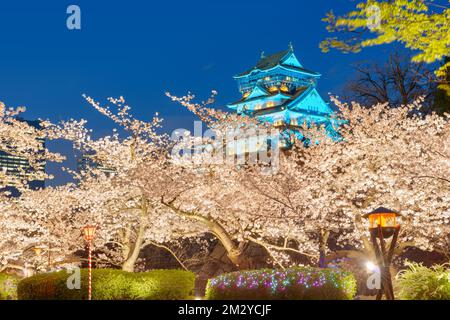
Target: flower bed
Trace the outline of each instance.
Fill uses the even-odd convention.
[[[331,269],[324,269],[308,267],[297,267],[284,270],[276,270],[268,269],[228,273],[209,280],[206,291],[206,298],[210,300],[271,300],[283,299],[296,300],[345,300],[354,298],[356,290],[356,281],[353,275],[349,272],[341,270]]]

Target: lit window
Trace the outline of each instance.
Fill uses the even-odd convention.
[[[273,125],[277,127],[278,126],[283,126],[284,125],[284,121],[282,120],[276,120]]]

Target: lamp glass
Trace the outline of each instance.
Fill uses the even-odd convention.
[[[86,241],[90,241],[93,240],[95,234],[96,228],[95,226],[87,226],[83,228],[84,233],[84,237]]]
[[[397,227],[396,216],[398,215],[394,213],[376,213],[378,214],[373,214],[369,215],[370,228],[376,228],[379,226],[384,227],[382,228],[388,227],[386,228],[393,227]]]

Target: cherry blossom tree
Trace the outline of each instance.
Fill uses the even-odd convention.
[[[143,168],[147,174],[155,176],[166,167],[169,145],[167,136],[156,132],[160,125],[162,120],[156,116],[149,122],[138,120],[130,113],[130,108],[122,97],[118,99],[109,98],[109,101],[116,110],[101,105],[88,96],[84,98],[99,112],[112,120],[119,127],[112,135],[93,140],[90,132],[86,127],[86,121],[71,120],[51,128],[52,137],[70,140],[81,153],[90,158],[91,162],[83,171],[74,174],[80,182],[78,188],[84,192],[83,201],[94,195],[100,204],[95,207],[95,216],[101,217],[102,223],[98,225],[103,234],[103,258],[108,257],[120,265],[123,270],[132,272],[143,248],[150,244],[165,248],[177,258],[174,252],[165,243],[176,240],[183,237],[183,226],[167,208],[161,205],[160,198],[151,197],[143,188],[138,169]],[[103,168],[109,168],[108,172],[102,171],[99,166]]]
[[[0,241],[0,268],[11,264],[21,253],[21,249],[10,244],[16,242],[20,239],[15,237],[12,227],[18,230],[23,227],[14,217],[15,212],[11,211],[16,207],[17,197],[11,197],[10,187],[13,187],[21,193],[30,192],[29,187],[31,181],[50,179],[53,178],[43,170],[47,161],[60,162],[65,158],[59,154],[51,152],[45,148],[45,140],[48,136],[46,130],[47,122],[43,121],[40,122],[40,127],[35,127],[19,117],[27,110],[23,107],[15,108],[7,108],[4,103],[0,102],[0,152],[7,155],[21,159],[27,164],[17,167],[12,173],[6,168],[1,168],[0,173],[0,206],[2,210],[2,214],[0,218],[0,231],[3,235]],[[24,245],[30,243],[32,235],[32,231],[26,239],[22,238]],[[18,269],[22,268],[14,264]],[[24,248],[21,244],[20,248]]]
[[[207,232],[213,234],[225,248],[231,261],[239,268],[251,268],[251,262],[245,254],[245,249],[251,242],[263,247],[277,264],[283,266],[280,257],[284,253],[293,252],[314,259],[315,249],[302,223],[290,213],[268,200],[264,194],[246,182],[250,180],[273,180],[274,176],[268,175],[265,169],[276,164],[278,160],[273,163],[257,161],[251,162],[248,155],[244,157],[244,161],[236,161],[235,153],[227,153],[230,143],[240,139],[251,139],[250,133],[266,132],[269,127],[268,123],[259,123],[256,119],[228,113],[208,107],[212,101],[212,97],[205,103],[193,103],[194,96],[190,94],[180,98],[167,94],[172,100],[178,102],[196,115],[214,131],[214,141],[207,135],[200,137],[191,137],[194,145],[202,147],[202,152],[193,156],[177,159],[175,164],[179,167],[176,175],[162,179],[161,185],[167,182],[161,202],[181,216],[204,226]],[[221,161],[209,161],[211,156],[218,154]],[[305,243],[309,245],[298,246],[298,243]],[[232,131],[231,140],[228,132]],[[212,145],[211,151],[207,149]]]
[[[8,202],[3,211],[4,215],[0,222],[0,231],[7,236],[2,238],[0,242],[1,252],[0,267],[4,269],[9,268],[21,269],[25,273],[30,270],[52,270],[55,266],[76,262],[70,255],[76,251],[83,248],[83,241],[81,236],[82,224],[80,217],[82,208],[76,206],[76,197],[71,194],[75,189],[75,185],[54,188],[50,187],[38,190],[25,190],[20,197]]]
[[[327,138],[325,134],[303,127],[305,137],[313,133],[310,143],[305,146],[305,141],[298,141],[293,149],[280,156],[280,168],[274,176],[263,176],[251,170],[244,170],[240,166],[236,176],[216,190],[215,194],[207,196],[195,188],[201,184],[193,181],[195,194],[201,194],[200,200],[208,199],[204,209],[188,190],[186,197],[171,198],[166,204],[174,210],[210,225],[219,222],[220,233],[212,229],[212,233],[219,234],[224,238],[230,258],[239,264],[233,255],[239,257],[242,253],[237,244],[241,245],[247,241],[254,241],[269,250],[276,260],[275,254],[289,251],[317,257],[323,266],[325,255],[329,250],[330,234],[337,247],[362,249],[370,255],[370,245],[367,239],[366,225],[360,215],[378,206],[389,206],[402,212],[404,216],[399,251],[408,246],[416,246],[425,250],[436,250],[444,252],[449,242],[449,152],[449,135],[448,116],[429,115],[425,116],[420,114],[420,101],[409,106],[394,108],[382,104],[367,108],[357,104],[345,105],[334,99],[344,124],[338,129],[342,139],[336,141]],[[212,128],[223,128],[233,124],[227,114],[208,109],[205,105],[192,103],[193,95],[179,98],[169,96],[175,101],[179,102],[197,115]],[[230,186],[236,186],[236,192],[220,207],[210,199],[221,198],[230,190]],[[239,219],[253,222],[243,228],[232,218],[230,206],[237,208]],[[215,174],[221,178],[225,175],[221,171],[233,171],[232,167],[223,166],[220,170],[216,165]],[[198,188],[214,190],[210,185]],[[256,233],[255,225],[263,226]],[[235,229],[244,230],[237,235]],[[247,197],[243,198],[243,191]]]
[[[8,186],[13,186],[20,191],[27,187],[29,182],[37,180],[43,180],[51,178],[42,168],[46,161],[52,161],[59,162],[64,159],[60,154],[50,152],[45,147],[43,141],[47,138],[45,128],[47,122],[41,122],[42,128],[36,128],[20,118],[20,115],[26,111],[25,107],[9,108],[0,101],[0,152],[23,159],[26,161],[30,168],[18,167],[17,172],[11,173],[6,170],[6,168],[1,168],[0,173],[0,190]]]
[[[325,256],[339,249],[357,250],[371,255],[367,229],[361,215],[382,205],[402,212],[402,226],[398,251],[408,246],[448,253],[449,243],[450,195],[450,133],[448,116],[420,113],[420,101],[411,105],[394,108],[381,104],[368,108],[355,104],[348,105],[332,99],[339,109],[339,140],[329,138],[321,126],[302,126],[302,140],[292,140],[293,147],[280,153],[278,147],[270,150],[271,156],[252,158],[248,151],[243,158],[235,151],[236,141],[250,141],[255,133],[263,138],[258,141],[267,154],[267,137],[281,134],[271,131],[269,124],[259,123],[256,119],[220,111],[210,106],[214,99],[215,92],[205,103],[195,103],[191,94],[180,98],[167,94],[170,98],[195,114],[213,131],[197,137],[185,132],[171,140],[167,134],[158,134],[162,121],[157,116],[148,122],[135,119],[123,98],[108,100],[114,109],[101,105],[89,97],[85,98],[94,108],[114,122],[119,128],[109,136],[94,139],[84,120],[70,120],[57,125],[45,124],[45,137],[52,139],[66,139],[73,142],[74,147],[91,160],[84,170],[72,172],[78,183],[36,191],[24,189],[21,197],[13,202],[4,197],[0,205],[7,218],[0,219],[0,231],[9,237],[0,238],[1,265],[5,266],[23,259],[28,265],[45,266],[44,258],[31,252],[33,248],[41,248],[52,254],[48,266],[80,262],[73,260],[73,253],[84,248],[80,230],[88,223],[99,226],[95,244],[98,262],[116,265],[127,271],[134,271],[141,251],[147,244],[163,247],[178,256],[168,245],[171,241],[204,239],[205,234],[212,235],[225,249],[231,262],[238,268],[250,268],[254,266],[245,251],[253,243],[266,250],[272,262],[282,267],[298,263],[298,256],[305,262],[325,264]],[[17,142],[17,152],[32,153],[22,142]],[[16,137],[9,137],[5,132],[4,145],[11,145]]]
[[[325,265],[324,256],[330,252],[330,234],[333,239],[333,249],[343,248],[361,250],[367,256],[371,256],[371,246],[368,240],[367,226],[361,215],[381,206],[390,207],[399,211],[403,216],[398,252],[409,246],[413,246],[430,251],[434,250],[448,255],[450,202],[449,193],[450,186],[448,178],[450,171],[450,132],[448,115],[443,117],[435,114],[425,116],[420,113],[420,101],[407,107],[392,108],[385,103],[368,108],[357,104],[347,105],[333,99],[340,111],[340,117],[345,122],[339,127],[340,140],[320,139],[320,143],[308,144],[306,148],[300,140],[296,147],[282,157],[278,174],[265,180],[253,175],[245,177],[244,181],[267,198],[275,210],[285,210],[291,213],[296,224],[300,224],[309,237],[309,244],[319,248],[321,266]],[[308,240],[301,245],[308,245]]]
[[[385,104],[381,104],[368,108],[356,104],[346,105],[334,99],[335,104],[339,107],[341,117],[347,121],[340,129],[342,142],[314,145],[305,152],[304,160],[306,172],[316,172],[321,185],[320,192],[314,196],[316,209],[320,211],[339,210],[347,214],[354,213],[356,238],[353,234],[340,234],[340,240],[347,245],[359,238],[366,249],[370,247],[366,239],[365,228],[361,220],[361,214],[380,206],[392,207],[403,214],[400,247],[415,246],[425,250],[441,250],[448,248],[450,203],[449,192],[450,155],[449,151],[450,139],[450,132],[448,115],[442,116],[435,114],[425,116],[420,113],[420,101],[408,106],[392,108]]]

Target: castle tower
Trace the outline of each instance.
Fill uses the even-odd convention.
[[[316,72],[304,68],[295,55],[291,43],[288,50],[267,56],[262,53],[260,61],[253,68],[235,76],[242,98],[227,106],[238,113],[256,117],[264,122],[269,122],[279,129],[296,130],[304,123],[319,125],[324,125],[331,136],[335,135],[334,125],[336,121],[331,118],[333,111],[328,104],[324,101],[316,90],[317,82],[321,75]]]

